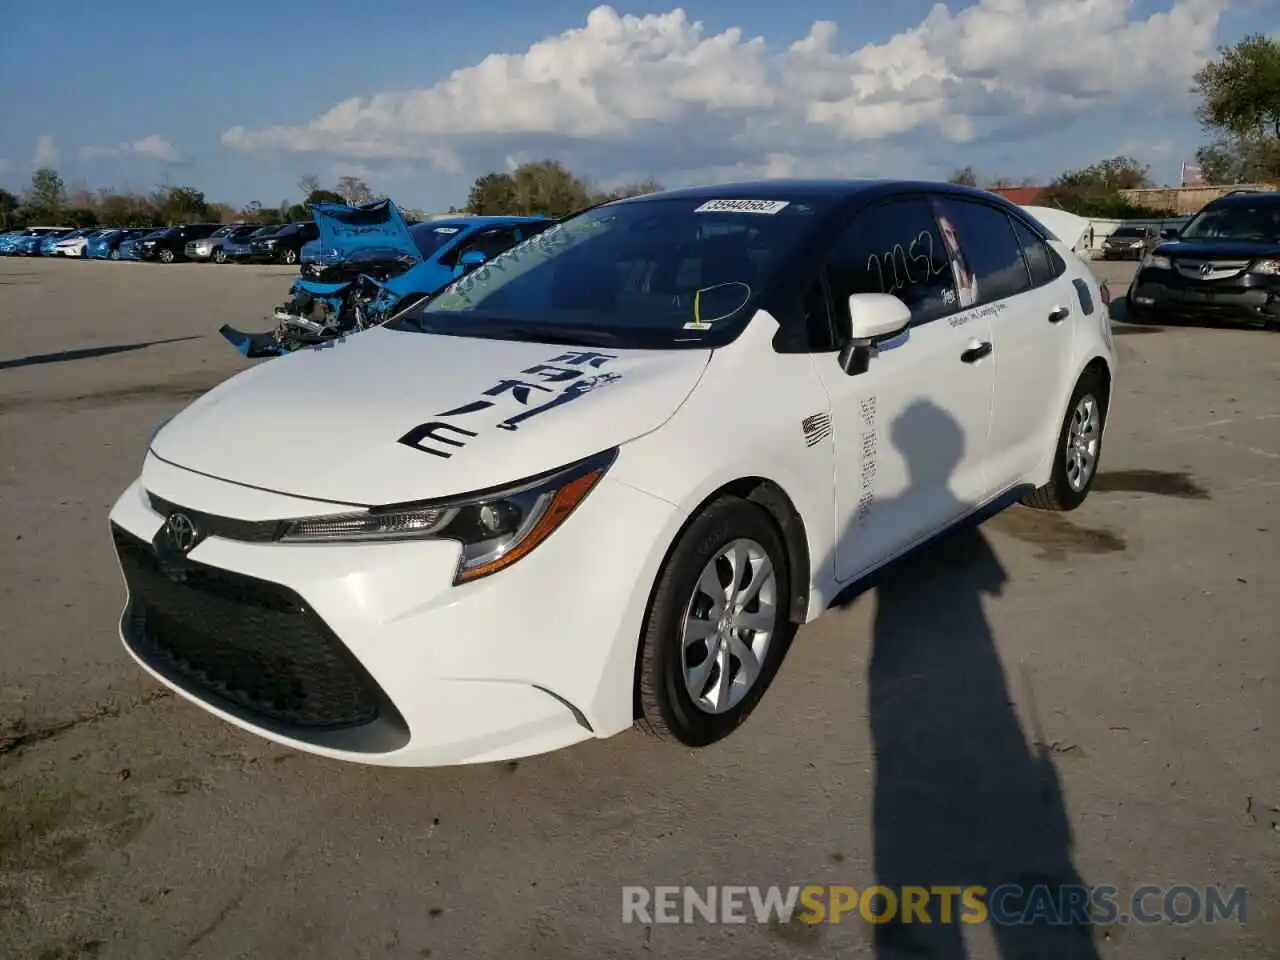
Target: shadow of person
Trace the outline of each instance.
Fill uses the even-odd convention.
[[[957,894],[932,892],[927,903],[931,924],[903,913],[903,887],[986,887],[985,902],[998,897],[998,914],[987,921],[1003,958],[1097,958],[1086,924],[1057,925],[1063,897],[1082,922],[1086,895],[1071,862],[1071,833],[1056,773],[1049,756],[1032,752],[1013,709],[1006,678],[982,604],[982,596],[998,596],[1009,578],[982,533],[971,523],[876,577],[877,601],[869,676],[869,714],[875,755],[874,856],[877,883],[896,892],[899,906],[892,920],[874,926],[877,957],[965,958],[964,915],[973,915]],[[912,492],[950,497],[948,481],[965,452],[965,437],[959,424],[939,406],[919,401],[891,424],[892,441],[907,462]],[[939,896],[949,897],[952,923],[944,923]],[[966,506],[954,497],[947,515],[959,516]],[[1011,917],[1040,918],[1029,924],[1000,923]],[[893,506],[876,502],[873,511]]]

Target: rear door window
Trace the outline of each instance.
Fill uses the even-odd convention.
[[[983,203],[943,197],[938,200],[938,219],[943,237],[956,265],[958,286],[962,308],[982,304],[1013,296],[1028,290],[1031,285],[1027,266],[1024,261],[1018,237],[1005,213]]]

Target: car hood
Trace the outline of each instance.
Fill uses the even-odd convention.
[[[374,328],[322,349],[306,349],[270,360],[230,378],[183,410],[152,439],[151,452],[167,462],[221,479],[296,496],[363,505],[377,505],[454,495],[509,484],[649,433],[668,419],[695,387],[710,357],[710,350],[622,350],[438,335]]]
[[[1195,257],[1208,259],[1230,257],[1245,259],[1280,257],[1280,241],[1263,241],[1220,239],[1210,239],[1172,240],[1161,244],[1155,252],[1165,255],[1179,257]]]
[[[421,259],[421,255],[401,214],[389,198],[355,206],[332,203],[313,204],[311,208],[319,230],[319,244],[325,258],[345,258],[364,248],[377,247],[390,248],[417,261]]]

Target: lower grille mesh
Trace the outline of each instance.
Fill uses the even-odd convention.
[[[198,696],[267,728],[321,731],[353,727],[374,722],[379,716],[380,692],[373,680],[299,596],[279,585],[179,559],[169,571],[152,546],[116,527],[112,532],[131,599],[124,623],[125,639],[138,656],[167,678]]]

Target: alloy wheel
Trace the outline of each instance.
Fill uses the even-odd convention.
[[[682,639],[682,664],[685,687],[694,704],[705,713],[720,714],[732,709],[746,696],[759,678],[777,618],[778,591],[776,574],[766,549],[751,539],[736,539],[725,546],[705,565],[686,608]]]
[[[1064,451],[1066,479],[1072,490],[1078,493],[1087,487],[1095,469],[1101,437],[1100,432],[1100,415],[1097,401],[1093,395],[1086,393],[1079,400],[1071,415]]]

